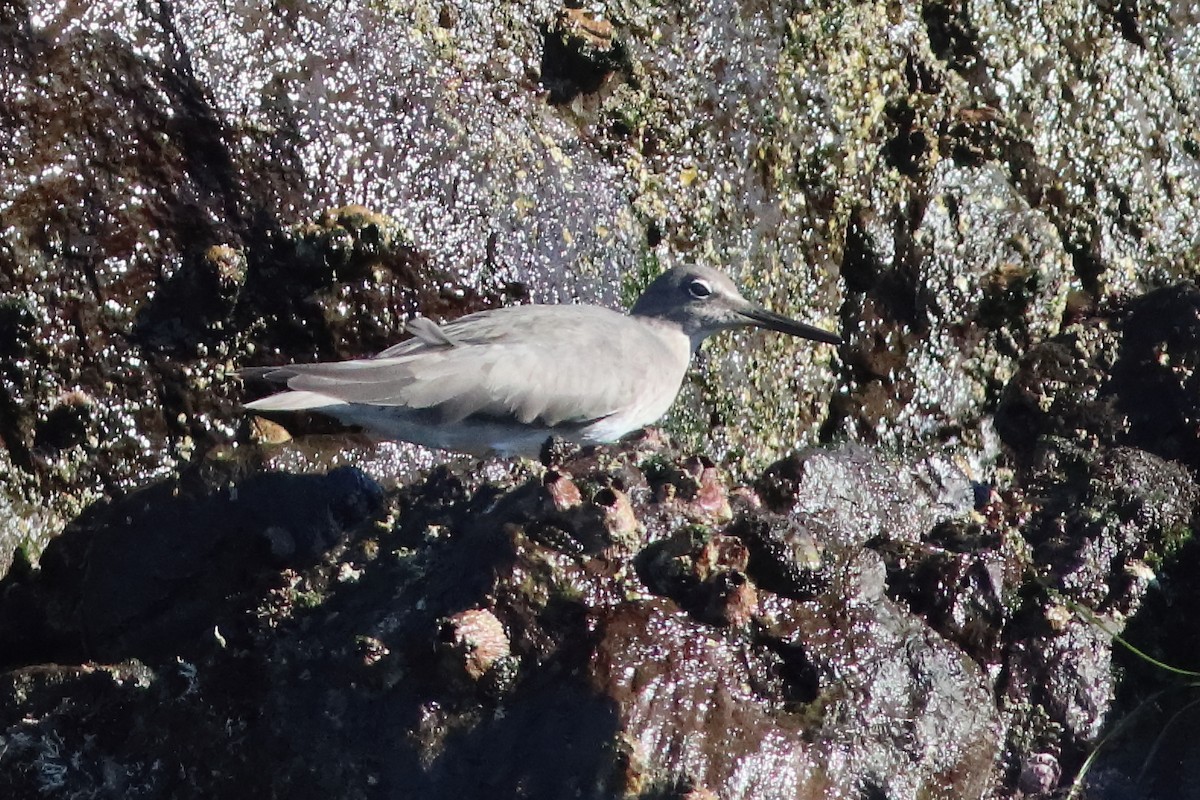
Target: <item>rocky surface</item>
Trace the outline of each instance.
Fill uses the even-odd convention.
[[[958,2],[704,5],[407,4],[190,3],[6,4],[0,14],[0,428],[0,794],[6,797],[443,797],[840,798],[1197,798],[1194,684],[1197,648],[1195,563],[1200,267],[1200,15],[1182,4],[1052,2],[986,7]],[[625,303],[663,266],[690,261],[725,268],[766,304],[846,333],[837,351],[755,333],[713,342],[660,433],[597,452],[547,453],[547,464],[479,464],[394,445],[367,447],[318,419],[289,419],[290,433],[239,413],[241,366],[358,356],[390,345],[413,314],[444,318],[503,303],[558,300]]]

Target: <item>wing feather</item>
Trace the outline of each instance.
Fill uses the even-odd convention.
[[[283,382],[293,391],[316,393],[336,402],[437,410],[443,422],[457,422],[472,416],[514,417],[524,423],[540,423],[549,427],[590,422],[613,414],[630,405],[635,393],[664,378],[656,368],[656,349],[664,349],[663,342],[638,322],[618,312],[594,306],[517,306],[469,315],[440,327],[427,320],[413,325],[415,337],[386,350],[374,358],[292,366],[273,371],[266,377]]]

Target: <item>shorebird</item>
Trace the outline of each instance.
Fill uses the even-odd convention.
[[[745,299],[729,277],[711,268],[691,266],[667,270],[649,285],[628,314],[595,305],[524,305],[482,311],[439,325],[426,318],[414,318],[406,326],[413,337],[369,358],[256,369],[248,371],[289,390],[245,404],[254,412],[315,411],[362,429],[370,436],[479,455],[534,455],[551,436],[585,445],[612,442],[665,416],[678,394],[692,355],[707,337],[729,328],[758,327],[833,345],[843,342],[839,335],[777,314]]]

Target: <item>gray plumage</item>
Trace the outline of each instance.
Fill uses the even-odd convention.
[[[729,277],[703,266],[671,269],[651,283],[629,314],[591,305],[523,305],[478,312],[439,326],[426,318],[413,319],[407,326],[413,337],[371,358],[254,370],[260,377],[286,385],[289,390],[245,405],[255,411],[314,410],[363,429],[378,438],[408,441],[426,446],[478,454],[535,454],[550,435],[585,444],[611,442],[662,417],[676,398],[694,349],[709,335],[732,327],[757,326],[834,344],[842,341],[837,335],[776,315],[743,299]]]

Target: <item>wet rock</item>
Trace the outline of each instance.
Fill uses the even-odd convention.
[[[596,93],[617,71],[629,71],[628,56],[623,45],[616,37],[616,30],[612,22],[593,10],[576,7],[563,7],[558,10],[552,22],[546,26],[541,61],[541,82],[549,91],[550,102],[556,104],[569,103],[579,95]]]
[[[499,661],[511,655],[510,641],[502,623],[488,609],[469,609],[449,617],[442,625],[439,637],[448,664],[474,682],[480,681],[494,669]]]
[[[807,599],[828,584],[828,575],[821,570],[828,566],[820,537],[826,532],[820,526],[802,519],[766,512],[740,515],[728,531],[746,542],[749,548],[748,573],[755,582],[772,591],[796,599]]]
[[[348,206],[325,210],[317,217],[277,232],[255,256],[240,313],[240,327],[254,327],[258,335],[245,342],[245,351],[283,352],[289,361],[362,357],[384,350],[403,338],[405,321],[419,314],[439,320],[495,305],[496,299],[454,283],[450,276],[430,264],[427,256],[417,249],[399,221],[361,206]]]
[[[1021,533],[1034,548],[1034,561],[1046,571],[1052,584],[1097,611],[1117,610],[1126,615],[1137,609],[1146,587],[1136,579],[1136,565],[1145,561],[1156,565],[1170,559],[1190,534],[1193,509],[1200,492],[1186,467],[1131,448],[1093,450],[1060,440],[1048,440],[1039,452],[1031,488],[1037,509]]]
[[[1195,30],[1189,11],[1165,4],[1047,4],[1032,18],[1023,7],[939,2],[919,4],[623,6],[612,29],[581,10],[508,6],[126,3],[15,7],[0,31],[0,55],[15,68],[0,90],[0,209],[0,565],[14,565],[0,591],[6,657],[36,660],[1,703],[0,793],[5,796],[592,797],[771,791],[796,776],[795,795],[1010,796],[1031,753],[1059,753],[1063,791],[1124,691],[1136,708],[1136,683],[1114,684],[1110,642],[1077,618],[1084,601],[1115,627],[1163,592],[1141,633],[1181,664],[1195,652],[1185,506],[1195,498],[1179,463],[1195,468],[1191,330],[1195,290],[1176,285],[1139,302],[1133,293],[1196,275]],[[731,269],[771,306],[847,333],[840,351],[747,332],[707,347],[668,425],[673,436],[739,476],[816,439],[945,444],[949,462],[833,451],[790,460],[750,491],[654,446],[669,478],[638,482],[630,465],[573,471],[581,501],[565,513],[524,477],[486,483],[461,466],[423,476],[386,499],[387,523],[376,524],[370,482],[229,480],[195,488],[204,452],[238,454],[248,429],[236,409],[235,366],[366,354],[391,343],[408,315],[458,313],[505,300],[628,300],[660,266],[683,259]],[[1086,779],[1089,794],[1187,796],[1195,742],[1161,717],[1155,730]],[[469,607],[501,621],[522,670],[491,669],[477,688],[448,679],[432,643],[442,621]],[[648,541],[669,541],[690,523],[723,546],[703,559],[712,603],[681,613],[672,588],[653,598],[632,563]],[[390,481],[417,461],[338,450],[289,462],[320,474],[349,460]],[[146,656],[147,668],[50,668],[41,662]],[[651,681],[634,687],[620,671],[594,681],[598,652]],[[975,520],[963,471],[995,487]],[[990,442],[989,414],[998,401],[1006,457]],[[227,488],[248,491],[263,516],[250,518]],[[568,105],[547,104],[546,91],[583,88]],[[1181,765],[1140,781],[1145,762]],[[180,490],[146,487],[186,471]],[[706,691],[727,716],[700,713]]]
[[[1019,531],[1032,548],[1031,563],[1037,570],[1036,583],[1024,590],[1008,624],[998,691],[1014,714],[1013,738],[1056,745],[1065,764],[1082,759],[1095,745],[1103,731],[1104,719],[1113,716],[1118,689],[1113,640],[1142,609],[1151,583],[1143,577],[1148,564],[1173,564],[1190,533],[1197,489],[1188,469],[1145,452],[1124,447],[1096,448],[1068,440],[1044,436],[1034,456],[1028,488],[1030,510]]]
[[[962,470],[943,454],[906,462],[860,447],[846,445],[834,450],[814,450],[799,453],[770,467],[757,486],[768,507],[799,517],[825,531],[825,539],[856,547],[872,539],[917,542],[939,522],[970,514],[975,502],[972,487]]]
[[[1113,704],[1116,682],[1111,663],[1111,635],[1090,622],[1077,617],[1068,621],[1061,630],[1039,637],[1030,637],[1020,651],[1010,656],[1006,688],[1016,696],[1029,698],[1043,707],[1054,722],[1062,726],[1065,744],[1078,748],[1082,743],[1094,741],[1103,729],[1105,716]]]
[[[778,705],[778,671],[785,666],[769,654],[724,636],[695,639],[689,631],[695,623],[651,603],[643,608],[629,607],[609,619],[596,659],[596,677],[617,702],[621,727],[637,747],[629,760],[639,767],[639,785],[689,781],[701,786],[728,786],[733,773],[746,777],[746,797],[806,796],[806,792],[838,793],[867,780],[902,796],[912,796],[926,780],[949,779],[950,764],[964,758],[978,766],[991,760],[992,724],[978,717],[965,717],[944,704],[950,695],[917,697],[904,694],[892,680],[911,668],[936,671],[935,681],[949,681],[968,697],[976,695],[969,672],[927,655],[919,643],[896,651],[886,644],[866,658],[871,665],[851,679],[852,687],[831,679],[839,658],[824,650],[819,640],[791,639],[816,667],[821,696],[808,710]],[[885,708],[939,725],[955,720],[955,744],[935,757],[916,757],[902,776],[883,767],[884,752],[860,751],[835,771],[825,767],[844,723],[853,729],[859,713]],[[683,659],[665,660],[659,654],[664,651],[686,653]],[[918,739],[933,733],[932,728],[914,733]],[[958,783],[960,791],[973,792],[969,783]]]
[[[1133,294],[1177,277],[1193,245],[1178,221],[1193,217],[1200,206],[1200,185],[1190,167],[1179,173],[1164,172],[1151,183],[1141,164],[1195,163],[1200,153],[1179,141],[1176,120],[1194,115],[1196,98],[1190,94],[1181,108],[1160,104],[1157,99],[1181,80],[1189,80],[1193,67],[1159,55],[1173,51],[1179,36],[1190,37],[1191,16],[1164,9],[1159,12],[1115,6],[1061,4],[1034,20],[1014,8],[997,7],[961,9],[963,28],[972,31],[976,61],[964,73],[972,85],[983,88],[1004,117],[1031,122],[1022,136],[1025,152],[1013,164],[1026,174],[1019,180],[1027,194],[1051,208],[1050,215],[1084,285],[1100,294]],[[1141,125],[1154,118],[1158,146],[1147,151]],[[1085,43],[1074,34],[1084,29],[1103,33]],[[1030,58],[1029,43],[1038,42],[1040,57]]]
[[[368,520],[378,509],[382,496],[379,487],[355,469],[348,468],[325,477],[260,475],[232,485],[188,487],[162,483],[110,506],[94,508],[46,549],[39,571],[24,575],[13,573],[0,584],[0,640],[8,667],[48,660],[77,662],[135,657],[152,660],[203,645],[196,637],[211,630],[215,620],[239,613],[255,596],[255,590],[284,564],[305,563],[334,545],[347,530]]]
[[[997,412],[996,429],[1022,460],[1030,458],[1040,437],[1057,436],[1092,446],[1130,445],[1195,467],[1199,462],[1194,434],[1200,414],[1196,403],[1195,366],[1200,354],[1200,329],[1195,322],[1200,304],[1200,292],[1187,283],[1161,289],[1130,302],[1112,322],[1070,326],[1062,335],[1033,349],[1024,359],[1013,381],[1009,384]]]
[[[1026,543],[1003,527],[1008,521],[985,527],[974,512],[975,492],[963,473],[942,455],[903,462],[857,448],[846,448],[802,454],[773,466],[758,484],[766,503],[788,514],[751,513],[740,519],[730,530],[751,545],[750,576],[761,586],[795,599],[808,600],[833,590],[837,569],[864,544],[879,552],[887,569],[884,580],[888,596],[903,603],[933,628],[984,664],[999,664],[1003,647],[1000,637],[1010,607],[1023,586],[1030,559]]]
[[[1200,291],[1190,282],[1160,289],[1130,301],[1120,319],[1121,343],[1119,355],[1113,365],[1108,390],[1116,399],[1118,409],[1128,421],[1128,430],[1123,442],[1149,451],[1165,459],[1182,461],[1194,469],[1200,468],[1200,312]]]
[[[150,349],[185,357],[203,355],[218,347],[238,328],[233,316],[246,281],[247,261],[245,252],[228,245],[214,245],[195,258],[190,258],[162,285],[161,289],[138,317],[135,329],[139,338]]]
[[[118,728],[123,728],[131,747],[149,747],[158,734],[132,731],[131,724],[141,711],[153,711],[139,705],[139,697],[152,696],[158,708],[158,724],[182,724],[217,735],[217,726],[208,727],[195,707],[178,700],[197,688],[182,675],[178,683],[133,660],[114,665],[44,665],[6,673],[0,679],[0,706],[6,734],[6,756],[38,768],[6,772],[0,782],[9,797],[53,796],[81,792],[100,797],[116,797],[157,783],[159,775],[153,764],[128,751],[104,768],[104,753],[113,754]],[[82,700],[93,712],[113,721],[114,727],[103,731],[93,727],[71,707]],[[207,742],[196,740],[186,747],[193,756],[210,749]],[[24,718],[14,717],[11,711],[18,702],[28,711]],[[255,782],[249,777],[246,786]]]
[[[727,571],[718,574],[712,581],[716,589],[710,596],[707,604],[702,612],[703,618],[711,620],[717,624],[740,628],[744,628],[750,624],[758,612],[759,604],[759,593],[755,586],[743,572]]]
[[[882,552],[888,566],[888,585],[890,595],[902,601],[936,630],[982,664],[994,666],[1002,662],[1003,649],[1001,635],[1011,607],[1023,585],[1024,571],[1029,565],[1029,557],[1022,546],[982,547],[977,551],[957,552],[931,544],[917,547],[883,547]]]
[[[863,251],[846,253],[847,281],[862,290],[851,295],[862,332],[845,351],[849,391],[835,400],[834,413],[840,425],[857,432],[860,438],[895,442],[921,440],[939,428],[955,430],[993,404],[1014,371],[1021,352],[1032,343],[1058,332],[1071,281],[1070,267],[1054,228],[1043,212],[1031,208],[996,165],[964,166],[945,160],[930,170],[928,193],[917,208],[894,209],[899,219],[861,218],[858,235],[847,243]]]
[[[24,65],[2,96],[5,136],[23,156],[3,158],[5,217],[2,293],[15,314],[8,329],[23,331],[20,359],[8,362],[2,389],[4,447],[12,454],[15,470],[4,477],[4,491],[13,499],[43,506],[42,529],[32,531],[28,544],[36,551],[93,501],[170,476],[195,453],[198,444],[229,430],[219,421],[229,404],[206,394],[218,371],[209,359],[227,358],[233,330],[214,330],[237,297],[241,274],[236,256],[210,249],[224,243],[236,250],[254,235],[245,207],[275,206],[263,184],[244,181],[229,156],[228,129],[212,115],[203,90],[174,57],[136,57],[133,42],[99,22],[96,36],[76,26],[70,13],[50,33],[22,8],[2,33],[5,58]],[[104,446],[38,447],[33,431],[43,428],[43,443],[55,444],[55,399],[76,391],[97,399],[87,435]],[[183,348],[196,361],[161,366],[140,322],[165,295],[174,307],[155,319],[186,325],[198,335]],[[170,21],[141,17],[140,33]],[[263,154],[259,168],[273,171],[279,160]],[[26,181],[17,174],[44,178]]]
[[[1193,716],[1191,680],[1160,666],[1191,669],[1200,638],[1196,624],[1200,579],[1195,568],[1200,543],[1194,536],[1182,546],[1176,558],[1156,570],[1154,582],[1148,588],[1140,611],[1126,620],[1120,635],[1140,652],[1114,647],[1114,665],[1120,678],[1110,718],[1118,721],[1096,752],[1091,769],[1082,782],[1088,792],[1106,800],[1121,798],[1188,797],[1197,785],[1197,766],[1190,756],[1197,748],[1197,728],[1187,722]],[[1113,620],[1101,620],[1107,629],[1118,629]]]
[[[599,795],[727,787],[752,774],[745,798],[875,784],[903,797],[946,782],[968,793],[994,769],[995,717],[975,667],[963,667],[918,618],[887,598],[882,559],[859,548],[839,548],[828,572],[830,589],[798,603],[746,580],[756,542],[719,531],[661,537],[663,530],[689,530],[674,501],[658,502],[645,483],[623,476],[630,511],[661,544],[660,576],[673,575],[652,598],[629,552],[565,553],[527,534],[537,521],[558,515],[539,476],[503,489],[445,469],[387,499],[395,527],[367,524],[371,506],[349,500],[354,486],[330,486],[343,501],[334,518],[363,523],[322,544],[326,554],[305,566],[301,527],[272,517],[297,548],[273,581],[261,573],[242,573],[214,590],[239,601],[192,608],[215,634],[172,645],[158,632],[155,649],[93,626],[91,635],[170,664],[170,651],[188,654],[187,709],[220,707],[219,718],[268,720],[246,736],[246,764],[265,748],[285,744],[297,756],[272,771],[271,786],[323,790],[364,781],[380,797],[402,785],[444,797],[480,786],[547,786],[533,796],[554,796],[562,786],[595,786]],[[952,745],[901,732],[846,751],[849,730],[906,728],[898,721],[931,716],[954,737]],[[125,701],[128,713],[151,724],[150,693]],[[102,737],[95,756],[134,763],[134,756]],[[313,778],[306,765],[343,753],[334,774]],[[265,675],[230,697],[229,670]],[[63,712],[54,723],[85,736],[92,723]],[[304,734],[309,725],[337,729],[354,741]],[[247,482],[237,488],[243,504],[258,496]],[[563,468],[589,475],[585,456]],[[320,516],[307,506],[293,508],[296,519]],[[917,693],[900,675],[920,674]],[[13,705],[5,714],[29,714],[28,706]],[[830,772],[834,752],[849,760]],[[47,652],[45,639],[28,643]]]
[[[1018,790],[1033,796],[1046,796],[1056,789],[1061,778],[1062,770],[1057,760],[1051,753],[1037,753],[1030,756],[1023,765],[1018,780]]]
[[[217,632],[172,651],[187,653],[198,705],[221,707],[220,716],[263,721],[246,737],[249,750],[285,745],[298,757],[273,771],[271,786],[293,788],[315,781],[320,792],[358,781],[379,787],[363,796],[383,796],[399,785],[442,796],[479,786],[593,785],[601,795],[744,785],[746,798],[851,793],[868,784],[899,798],[935,791],[976,797],[1017,778],[1028,755],[1064,745],[1069,758],[1096,735],[1114,690],[1104,635],[1068,615],[1058,630],[1039,616],[1010,616],[1021,595],[1006,562],[1007,501],[997,496],[992,516],[962,516],[952,472],[933,468],[931,460],[876,459],[851,449],[816,453],[761,482],[796,508],[769,512],[751,489],[735,490],[738,517],[724,528],[690,523],[677,500],[660,497],[623,462],[630,454],[610,453],[613,472],[602,473],[593,453],[563,464],[581,495],[579,505],[559,512],[538,475],[503,486],[484,483],[470,470],[442,469],[387,499],[392,525],[349,528],[315,563],[303,563],[301,526],[271,517],[298,547],[251,614],[219,603],[197,611]],[[603,503],[585,499],[598,486],[595,496],[618,492],[653,544],[572,552],[548,545],[529,532],[593,507],[601,531]],[[816,577],[802,589],[756,568],[772,543]],[[267,678],[233,699],[219,676],[237,651]],[[843,495],[843,514],[820,513],[817,488]],[[219,590],[242,585],[241,603],[250,602],[265,576],[252,573]],[[343,501],[334,519],[362,521],[371,504]],[[340,730],[354,741],[305,735],[309,724]],[[306,765],[328,757],[340,766],[315,780]],[[687,474],[687,460],[658,461],[659,474]],[[814,478],[851,475],[858,494]],[[91,724],[66,715],[55,724],[86,732]],[[329,487],[347,499],[355,493],[352,481]],[[910,494],[880,502],[881,486]],[[92,635],[112,641],[113,629],[91,628]],[[889,511],[896,504],[911,510],[902,520]],[[129,715],[153,713],[134,702]]]
[[[640,555],[639,574],[651,590],[670,597],[701,619],[718,624],[739,626],[747,623],[755,612],[758,598],[757,591],[746,575],[751,553],[741,539],[721,534],[709,534],[700,529],[684,528],[667,539],[650,546]]]
[[[996,431],[1021,460],[1028,460],[1041,436],[1057,436],[1099,446],[1115,444],[1128,429],[1128,422],[1109,386],[1109,377],[1119,354],[1120,335],[1102,322],[1069,326],[1062,334],[1036,346],[1023,357],[1016,373],[1005,389],[996,413]]]
[[[622,734],[635,748],[629,757],[634,774],[633,788],[690,780],[700,785],[727,785],[734,771],[750,776],[747,790],[755,796],[784,796],[797,794],[809,755],[797,726],[773,711],[766,698],[757,696],[752,686],[763,679],[754,672],[770,668],[760,660],[744,662],[745,651],[724,637],[695,639],[689,634],[693,623],[658,604],[631,606],[613,615],[605,624],[603,638],[595,656],[594,681],[617,705]],[[680,644],[688,648],[685,658],[670,660],[660,657],[659,652],[674,652]]]

